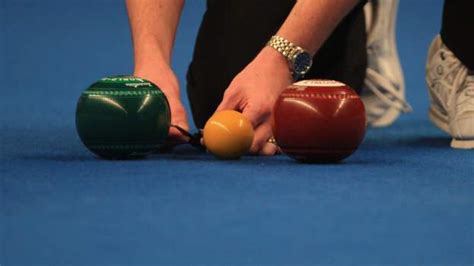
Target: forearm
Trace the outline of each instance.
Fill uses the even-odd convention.
[[[171,57],[180,16],[184,4],[184,0],[126,0],[132,35],[134,49],[135,71],[139,71],[141,68],[145,68],[155,64],[163,64],[170,65]]]
[[[354,7],[360,0],[298,0],[284,23],[276,34],[305,49],[313,55],[316,53],[339,23]]]

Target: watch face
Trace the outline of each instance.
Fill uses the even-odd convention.
[[[312,64],[312,59],[310,55],[306,52],[302,52],[295,55],[293,67],[294,67],[294,72],[300,75],[303,75],[307,73],[310,68]]]

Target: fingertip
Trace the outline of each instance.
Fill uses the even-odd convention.
[[[259,155],[266,156],[272,156],[277,154],[278,152],[278,146],[275,145],[271,143],[265,143],[265,144],[259,152]]]

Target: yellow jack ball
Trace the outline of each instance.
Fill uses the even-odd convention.
[[[251,123],[239,112],[231,110],[216,112],[206,123],[203,132],[203,140],[204,144],[208,150],[210,152],[220,159],[237,159],[248,152],[253,141],[254,131]]]

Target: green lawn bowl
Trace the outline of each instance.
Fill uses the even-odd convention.
[[[146,156],[160,148],[168,135],[171,116],[168,102],[164,94],[156,85],[144,79],[128,76],[119,76],[117,77],[106,77],[96,82],[83,92],[78,101],[76,113],[76,126],[79,137],[85,146],[98,156],[108,159],[128,159]]]

